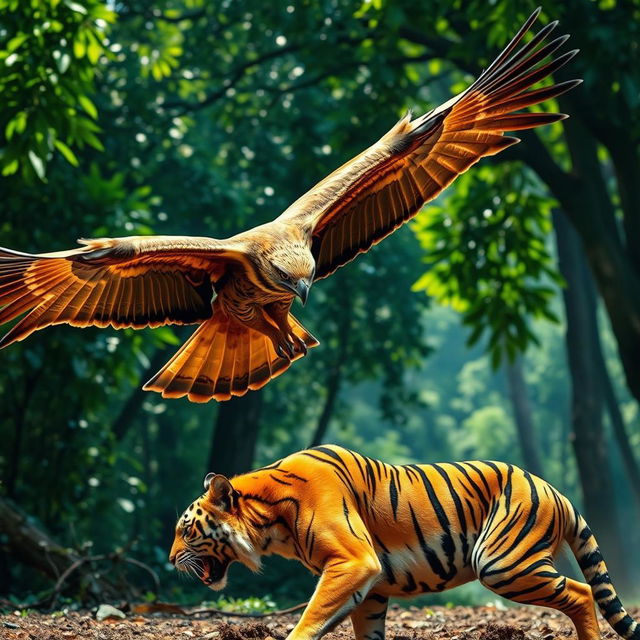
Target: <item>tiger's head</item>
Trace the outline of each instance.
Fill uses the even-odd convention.
[[[239,561],[256,572],[260,566],[260,559],[248,535],[240,514],[238,503],[239,494],[224,475],[209,473],[204,480],[205,493],[188,507],[180,517],[176,526],[175,536],[168,560],[179,570],[196,575],[204,584],[215,590],[219,590],[225,587],[227,580],[227,570],[231,563]]]

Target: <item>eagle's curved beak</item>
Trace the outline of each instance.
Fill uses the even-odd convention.
[[[310,282],[303,278],[296,283],[294,288],[295,294],[299,297],[301,301],[303,306],[305,305],[307,300],[309,291],[311,284]]]

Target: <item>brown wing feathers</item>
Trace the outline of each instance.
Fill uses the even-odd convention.
[[[513,112],[557,96],[580,83],[577,79],[534,90],[526,90],[566,64],[577,52],[570,51],[542,65],[537,66],[564,43],[568,36],[562,36],[543,46],[539,46],[557,25],[556,21],[544,27],[525,45],[515,50],[540,13],[538,9],[525,23],[513,39],[496,59],[467,90],[444,105],[414,120],[407,116],[376,144],[353,161],[351,174],[343,167],[315,188],[325,194],[333,189],[339,196],[310,212],[314,223],[313,250],[317,262],[316,279],[324,278],[360,253],[367,250],[417,213],[424,203],[434,198],[459,175],[484,156],[495,154],[520,140],[504,133],[548,124],[564,118],[564,114],[550,113]],[[317,205],[318,200],[309,195],[307,201]],[[370,167],[362,169],[368,158]],[[304,196],[299,203],[304,206]]]
[[[94,265],[91,260],[91,251],[61,252],[59,258],[52,254],[40,256],[0,250],[0,325],[30,311],[0,341],[0,347],[22,339],[37,329],[54,324],[67,323],[76,326],[112,326],[117,328],[155,326],[171,323],[186,324],[202,321],[211,316],[212,282],[207,272],[179,262],[179,257],[174,256],[165,263],[156,255],[156,264],[137,264],[144,260],[132,258],[124,263],[119,259],[110,264],[106,261],[106,253],[101,249]]]

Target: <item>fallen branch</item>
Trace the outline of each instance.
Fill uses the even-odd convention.
[[[304,602],[288,608],[266,613],[244,613],[234,612],[211,608],[198,609],[185,614],[191,616],[205,614],[220,615],[232,617],[251,618],[259,618],[274,617],[288,614],[305,608],[308,604],[308,602]]]
[[[188,611],[184,608],[174,604],[157,602],[158,603],[147,603],[131,606],[132,612],[140,614],[163,613],[186,616],[211,615],[216,615],[229,617],[252,618],[260,618],[275,617],[288,614],[293,613],[306,607],[308,602],[301,603],[291,607],[266,613],[254,613],[236,612],[212,608],[202,608]]]

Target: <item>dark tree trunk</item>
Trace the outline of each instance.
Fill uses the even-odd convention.
[[[616,394],[600,348],[601,369],[606,406],[614,435],[618,447],[629,479],[631,492],[634,496],[636,503],[636,507],[640,512],[640,468],[630,443]]]
[[[536,135],[527,135],[520,149],[505,156],[522,159],[530,165],[546,183],[578,233],[595,281],[606,308],[616,340],[628,387],[633,396],[640,402],[640,301],[640,277],[621,234],[598,159],[596,141],[581,124],[579,116],[567,119],[565,126],[567,143],[572,157],[573,170],[571,174],[564,173],[556,164],[540,140]],[[626,177],[622,174],[618,174],[619,180]],[[632,188],[625,185],[626,192]]]
[[[565,125],[567,141],[571,153],[574,170],[581,180],[580,188],[574,197],[579,199],[573,209],[572,221],[582,237],[589,262],[611,320],[611,324],[618,343],[619,351],[629,388],[636,399],[640,401],[640,276],[635,267],[636,257],[631,257],[633,251],[628,251],[628,240],[621,237],[613,206],[609,197],[606,185],[598,159],[596,142],[578,120]],[[621,194],[636,188],[637,174],[632,184],[620,189]],[[630,211],[624,218],[630,227]],[[625,175],[619,172],[618,179],[624,179]],[[575,218],[581,218],[577,224]]]
[[[599,542],[618,582],[627,582],[623,549],[623,540],[620,530],[603,421],[605,399],[598,350],[599,338],[596,316],[597,300],[579,238],[562,213],[556,212],[553,217],[557,241],[560,270],[568,285],[563,292],[567,324],[566,340],[568,361],[572,382],[572,441],[584,498],[585,515]]]
[[[142,390],[142,385],[154,375],[168,359],[169,355],[169,349],[161,348],[154,353],[150,361],[149,367],[142,372],[140,376],[140,381],[128,397],[114,421],[113,420],[111,429],[116,441],[120,441],[125,437],[138,415],[145,399],[150,397],[149,392]]]
[[[321,414],[318,421],[309,447],[314,447],[320,445],[323,441],[328,429],[335,407],[341,384],[342,376],[342,365],[339,361],[331,370],[329,376],[326,389],[327,393]]]
[[[522,359],[519,355],[513,362],[507,360],[505,368],[510,397],[512,404],[515,422],[524,465],[532,473],[539,476],[543,476],[543,467],[538,452],[533,421],[532,413],[527,393],[526,383],[523,374]]]
[[[15,498],[21,458],[25,427],[25,418],[26,406],[23,406],[21,415],[15,420],[15,431],[8,462],[5,485],[8,496]]]
[[[343,304],[338,333],[338,347],[333,365],[329,370],[326,387],[326,396],[322,411],[318,420],[310,445],[312,447],[320,445],[323,441],[328,430],[342,383],[344,365],[347,360],[349,352],[349,342],[353,304],[347,286],[342,286],[340,292]]]
[[[27,417],[31,400],[39,378],[42,374],[43,368],[41,367],[37,369],[27,369],[29,374],[25,376],[23,388],[23,394],[21,402],[17,403],[14,413],[15,417],[14,422],[15,427],[14,436],[7,466],[5,478],[5,483],[6,491],[8,496],[15,499],[17,496],[17,488],[19,484],[20,466],[27,428],[29,423]]]
[[[160,527],[150,526],[150,539],[159,547],[168,550],[175,533],[176,520],[179,515],[186,505],[179,499],[175,501],[159,498],[164,495],[175,494],[173,483],[173,474],[165,474],[162,470],[169,468],[175,459],[176,453],[184,448],[184,434],[181,429],[181,425],[176,421],[169,410],[157,416],[158,428],[154,440],[154,456],[158,463],[158,467],[154,470],[149,502],[153,502],[158,505],[156,516],[160,524]],[[185,492],[185,496],[201,487],[200,480],[204,477],[204,473],[189,490]]]
[[[209,456],[208,470],[230,476],[250,470],[254,461],[263,404],[263,396],[261,391],[249,391],[245,396],[233,398],[219,404]]]

